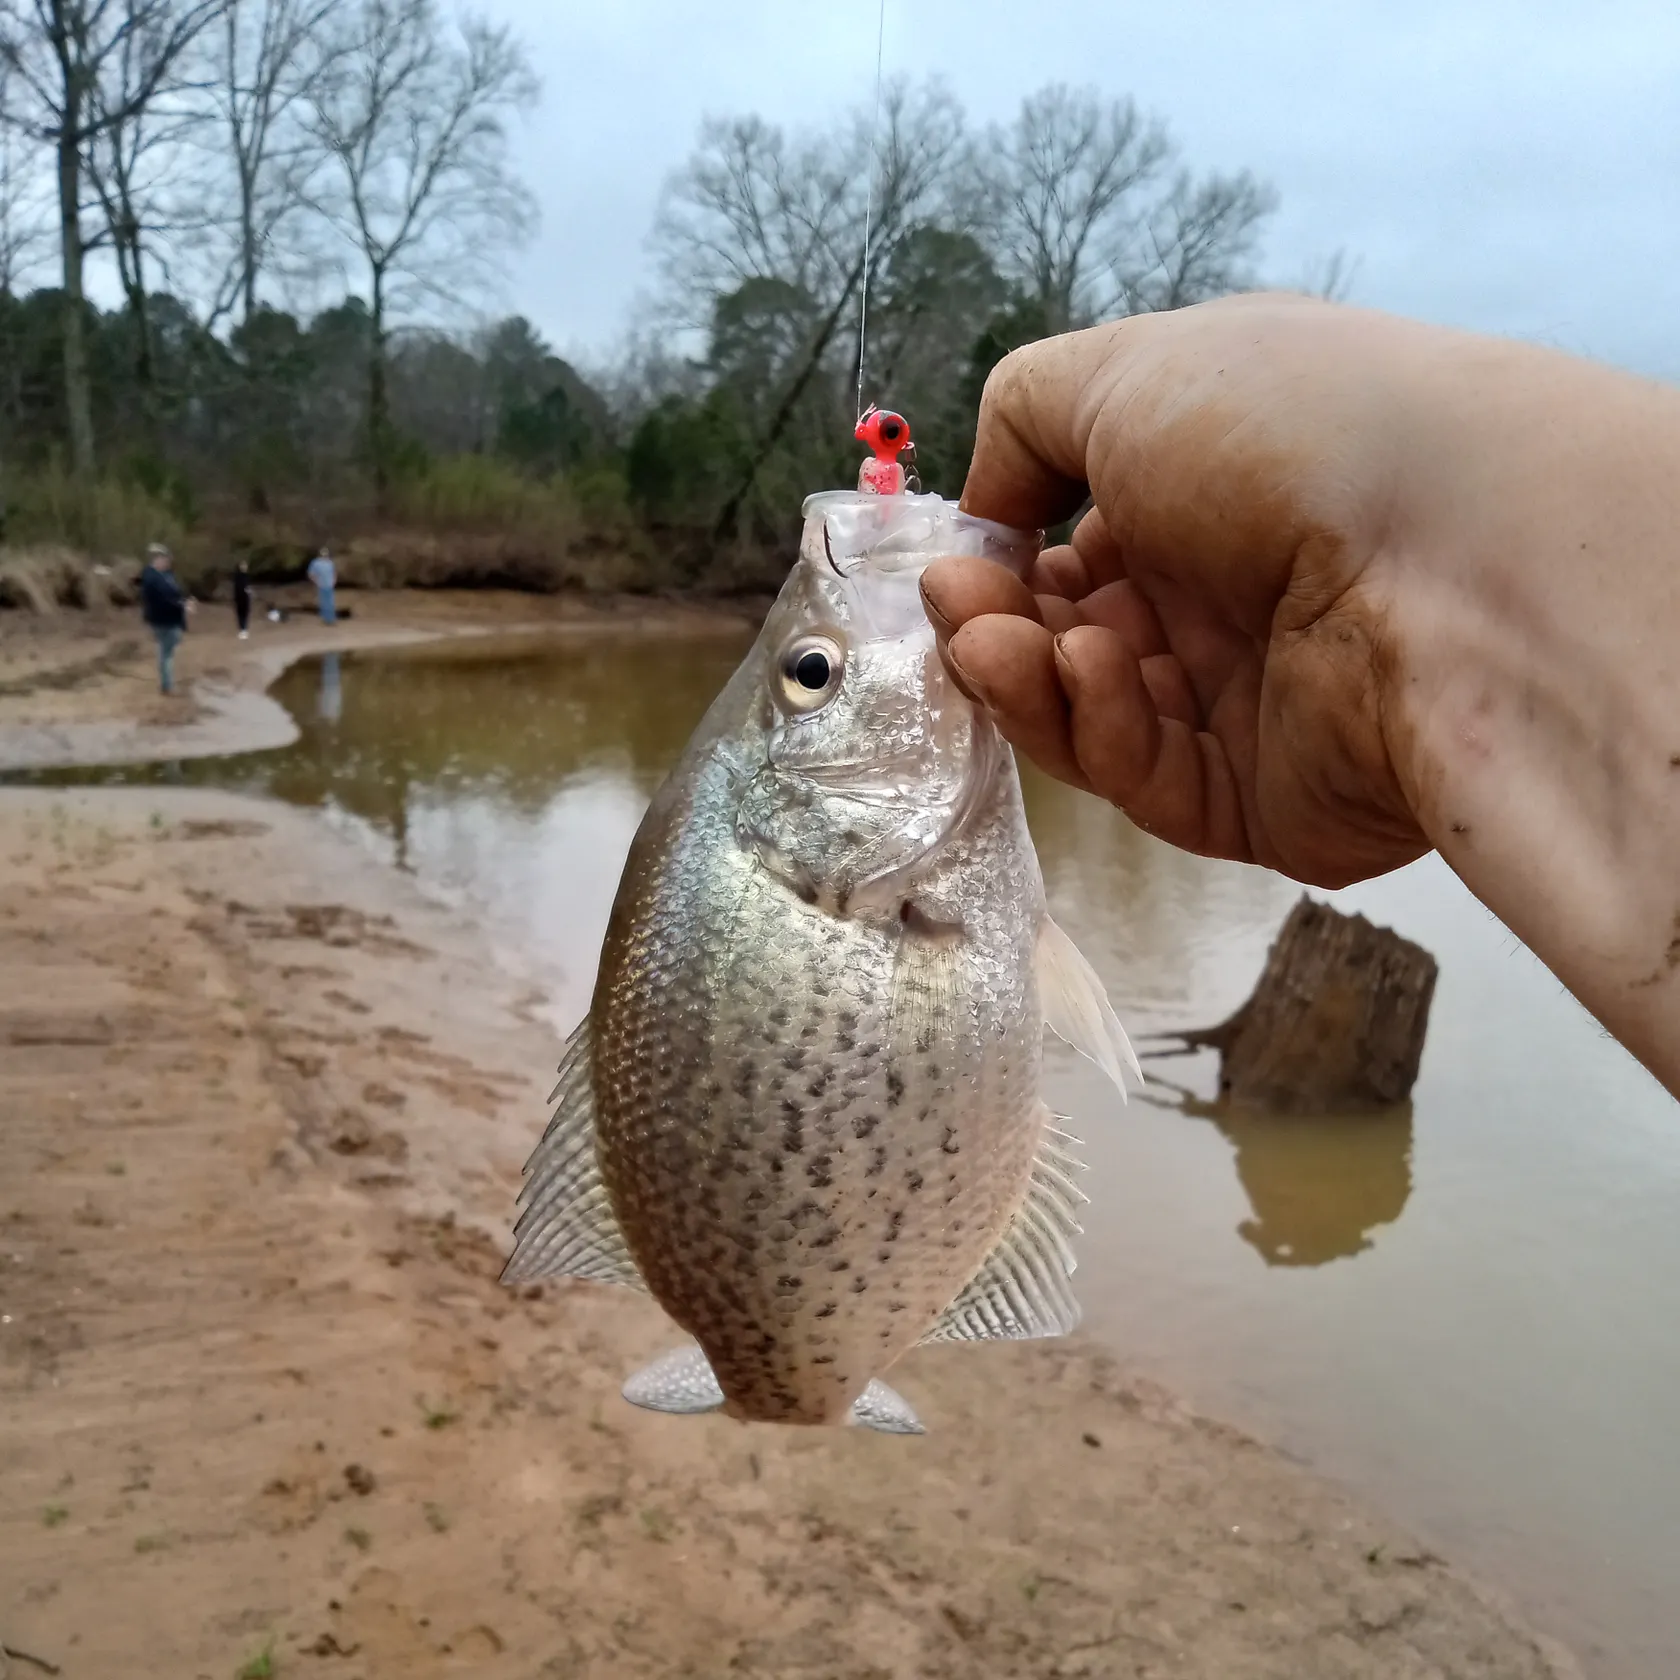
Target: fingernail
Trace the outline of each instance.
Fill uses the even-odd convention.
[[[929,591],[925,574],[919,585],[920,593],[925,612],[941,640],[948,640],[953,632],[953,626],[934,601]]]
[[[1077,674],[1065,643],[1067,631],[1053,637],[1053,649],[1061,682],[1070,699],[1077,699],[1079,682]]]
[[[983,686],[972,678],[963,668],[948,647],[945,651],[947,666],[957,687],[974,703],[988,710],[992,710],[990,698]]]

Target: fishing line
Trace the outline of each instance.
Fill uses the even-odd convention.
[[[877,61],[875,85],[874,110],[871,128],[871,160],[867,186],[859,324],[856,399],[857,419],[862,419],[868,296],[870,280],[873,192],[878,166],[879,129],[884,51],[884,25],[886,0],[880,0],[878,20]]]

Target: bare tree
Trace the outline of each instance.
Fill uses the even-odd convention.
[[[311,197],[356,255],[367,279],[371,325],[368,377],[368,434],[376,498],[383,509],[389,491],[390,431],[387,386],[388,337],[392,319],[425,298],[458,301],[465,290],[488,282],[496,255],[532,225],[533,211],[507,160],[507,118],[536,100],[538,85],[521,44],[505,29],[471,17],[449,30],[433,0],[339,0],[324,62],[307,90],[309,131],[332,167]]]
[[[208,314],[213,324],[234,309],[248,321],[258,306],[260,276],[274,264],[280,231],[304,206],[312,174],[321,162],[320,149],[310,146],[298,117],[313,83],[331,57],[322,51],[328,24],[340,0],[230,0],[215,31],[210,33],[206,81],[222,137],[213,147],[214,162],[231,172],[232,207],[226,219],[225,263],[215,281]]]
[[[654,234],[675,326],[715,327],[720,299],[780,296],[783,345],[772,395],[752,450],[753,461],[724,503],[715,526],[718,538],[731,534],[756,474],[757,460],[780,441],[812,383],[824,368],[850,364],[858,346],[850,328],[866,273],[882,271],[907,233],[926,222],[962,220],[970,157],[961,109],[937,84],[915,89],[900,81],[885,91],[877,130],[872,111],[857,111],[838,132],[808,132],[791,138],[755,117],[706,123],[696,155],[668,184]]]
[[[87,150],[115,123],[127,122],[146,109],[169,80],[181,56],[222,5],[224,0],[0,0],[0,65],[7,69],[5,121],[52,148],[55,159],[63,301],[63,367],[73,469],[84,476],[94,471],[95,451],[85,334],[83,191]],[[123,54],[130,55],[125,92],[113,95],[110,84]]]
[[[667,183],[653,238],[675,323],[706,328],[714,300],[753,279],[778,279],[814,298],[832,291],[855,252],[842,247],[862,205],[853,189],[857,158],[808,136],[790,144],[783,131],[754,115],[737,119],[710,119],[703,125],[698,149],[687,165]]]
[[[1345,248],[1338,248],[1327,257],[1320,257],[1306,264],[1294,289],[1316,298],[1334,302],[1345,302],[1351,294],[1360,265],[1360,258],[1350,257]]]
[[[986,166],[994,239],[1015,279],[1042,308],[1047,329],[1053,333],[1100,317],[1114,305],[1113,268],[1127,261],[1149,210],[1146,194],[1158,188],[1171,162],[1171,145],[1161,125],[1145,119],[1130,100],[1104,100],[1095,93],[1055,85],[1025,100],[1012,129],[993,129]]]
[[[50,181],[44,174],[34,150],[11,126],[0,125],[0,296],[16,295],[27,283],[50,248]],[[8,70],[0,63],[0,112],[8,108],[5,86]]]
[[[103,241],[109,244],[134,331],[136,388],[149,418],[153,407],[155,384],[148,262],[162,263],[160,244],[169,234],[200,231],[204,218],[174,190],[185,141],[208,118],[187,55],[194,38],[213,21],[224,0],[204,0],[187,15],[154,16],[144,0],[117,0],[130,26],[122,29],[100,65],[89,94],[90,130],[84,161],[85,175],[104,217]],[[191,26],[165,61],[158,61],[157,29],[162,22]]]
[[[1137,309],[1169,307],[1240,285],[1261,222],[1273,206],[1269,191],[1245,175],[1194,181],[1176,167],[1175,147],[1161,124],[1140,114],[1134,103],[1056,85],[1028,98],[1011,128],[993,130],[983,158],[992,237],[1005,272],[1040,309],[1043,331],[1057,332]]]
[[[1213,175],[1198,183],[1181,174],[1168,197],[1152,212],[1136,260],[1114,269],[1118,299],[1131,314],[1182,307],[1247,288],[1253,280],[1250,262],[1262,222],[1276,208],[1276,195],[1246,172],[1230,176]]]
[[[0,125],[0,301],[12,298],[50,247],[48,193],[35,158],[23,146],[14,128]],[[0,384],[9,408],[16,409],[20,374],[15,367],[0,368]],[[8,506],[5,488],[5,461],[0,458],[0,543],[5,540]],[[7,68],[0,63],[0,110],[6,109],[5,86]]]
[[[937,84],[914,90],[900,80],[885,90],[877,135],[872,112],[855,111],[838,131],[812,131],[792,136],[756,117],[706,122],[695,156],[667,183],[653,238],[675,322],[692,327],[708,326],[713,301],[750,280],[774,280],[797,288],[822,312],[839,299],[848,303],[863,277],[865,217],[871,219],[871,270],[883,265],[906,228],[921,220],[951,217],[969,154],[962,111]]]

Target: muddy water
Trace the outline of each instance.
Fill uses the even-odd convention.
[[[1680,1674],[1680,1325],[1680,1111],[1434,859],[1332,898],[1422,941],[1442,963],[1429,1041],[1412,1109],[1380,1119],[1211,1121],[1138,1099],[1119,1114],[1077,1058],[1055,1051],[1053,1094],[1085,1141],[1092,1203],[1078,1277],[1089,1330],[1139,1368],[1359,1489],[1512,1595],[1580,1652],[1592,1673],[1621,1678]],[[665,637],[333,658],[293,668],[276,690],[304,731],[292,749],[144,773],[247,787],[326,810],[434,891],[476,906],[506,951],[551,986],[558,1024],[582,1012],[623,853],[646,800],[746,644]],[[1106,809],[1032,776],[1028,807],[1054,906],[1106,978],[1122,1016],[1136,1032],[1216,1021],[1245,995],[1296,889],[1259,871],[1193,860],[1151,841]],[[1208,1096],[1213,1059],[1154,1063],[1156,1071]]]

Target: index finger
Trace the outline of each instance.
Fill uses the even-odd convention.
[[[959,505],[966,513],[1023,529],[1046,528],[1072,516],[1088,496],[1086,450],[1102,396],[1100,377],[1124,323],[1112,323],[1036,342],[1013,351],[994,367],[983,392],[974,453]]]

